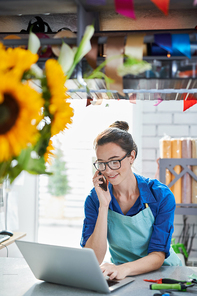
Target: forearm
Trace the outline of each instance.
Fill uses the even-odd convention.
[[[126,276],[130,276],[137,275],[153,271],[159,269],[162,265],[164,261],[165,257],[165,253],[161,252],[153,252],[144,257],[132,262],[130,262],[123,264],[124,268],[125,268]]]
[[[100,207],[99,209],[99,213],[97,219],[97,220],[94,231],[87,241],[85,247],[93,249],[100,264],[102,263],[106,253],[107,247],[107,220],[108,208],[106,207]]]

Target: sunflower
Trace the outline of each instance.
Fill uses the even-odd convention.
[[[8,69],[9,68],[8,64],[8,60],[7,51],[6,51],[4,46],[1,42],[0,45],[0,71],[4,71]]]
[[[30,69],[31,65],[36,63],[38,59],[38,55],[37,54],[33,54],[30,50],[23,49],[18,47],[13,49],[14,48],[8,48],[7,51],[1,43],[0,45],[0,71],[2,71],[6,73],[7,71],[11,71],[13,76],[14,76],[20,80],[23,76],[24,72]]]
[[[45,65],[47,84],[50,93],[50,97],[49,102],[50,100],[49,110],[51,117],[51,136],[55,135],[62,131],[66,128],[68,128],[68,124],[72,123],[73,109],[67,101],[66,101],[69,97],[66,93],[67,89],[65,86],[66,78],[60,65],[57,61],[53,59],[48,59],[50,60],[47,60]]]
[[[45,162],[46,162],[51,165],[51,157],[54,157],[54,155],[52,151],[56,150],[55,149],[52,144],[52,140],[49,140],[49,144],[46,150],[46,153],[44,155]]]
[[[37,132],[38,134],[37,126],[38,122],[42,119],[41,113],[41,109],[43,105],[43,100],[40,94],[34,90],[29,87],[28,83],[23,84],[18,81],[18,79],[13,78],[12,73],[8,73],[6,74],[0,73],[0,82],[1,80],[0,89],[0,162],[11,160],[13,156],[14,157],[19,155],[22,149],[26,148],[30,144],[34,144],[37,139]]]

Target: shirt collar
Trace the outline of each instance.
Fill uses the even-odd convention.
[[[147,203],[152,203],[157,202],[155,198],[150,189],[150,187],[151,183],[149,178],[146,178],[140,175],[134,173],[134,175],[136,178],[138,185],[140,195],[139,195],[141,203],[141,205]],[[113,199],[115,199],[113,195],[113,188],[111,183],[109,183],[109,188],[111,195],[112,198],[110,203],[109,206],[110,209],[113,210],[113,205],[112,207],[113,202],[114,204]]]
[[[135,176],[137,181],[140,194],[140,196],[142,203],[152,203],[157,202],[150,188],[151,183],[149,178],[146,178],[137,174],[134,173],[134,177]]]

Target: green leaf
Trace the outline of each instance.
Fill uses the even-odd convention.
[[[110,89],[110,83],[112,83],[115,81],[109,77],[104,73],[101,71],[106,65],[109,61],[114,60],[121,56],[122,55],[118,55],[116,56],[111,57],[113,58],[107,59],[98,66],[89,76],[85,77],[87,79],[96,79],[94,78],[100,79],[104,79],[106,84],[106,88],[109,89]]]
[[[36,34],[35,34],[31,31],[30,31],[28,43],[28,50],[29,50],[33,53],[37,53],[39,48],[40,48],[41,44],[40,45],[40,41]]]
[[[22,150],[20,154],[16,159],[18,163],[18,164],[21,168],[26,169],[30,156],[31,158],[32,147],[28,147],[30,148],[24,149]]]
[[[39,156],[44,156],[44,155],[46,152],[47,148],[49,144],[49,141],[51,137],[51,124],[47,124],[45,121],[45,124],[39,132],[40,132],[40,137],[33,149]]]
[[[1,162],[0,165],[0,183],[1,185],[8,174],[9,168],[11,164],[11,161],[4,161],[6,162]]]
[[[33,147],[29,147],[28,149],[24,149],[16,160],[18,161],[18,166],[22,168],[23,170],[34,173],[38,174],[40,173],[44,173],[46,170],[45,164],[44,157],[39,157],[37,153],[35,152]]]
[[[51,173],[47,172],[44,157],[39,157],[35,152],[32,147],[30,147],[27,149],[22,150],[21,154],[16,158],[17,163],[18,164],[13,167],[10,167],[8,171],[9,179],[11,184],[17,176],[23,171],[26,171],[31,174],[46,174],[51,175]],[[36,156],[37,157],[32,157],[32,152],[34,152]]]
[[[23,169],[20,165],[16,165],[16,166],[9,169],[9,174],[8,174],[10,182],[11,185],[12,183],[20,174],[23,170]]]
[[[130,56],[127,56],[127,58],[124,64],[118,67],[117,72],[119,76],[124,76],[128,74],[137,75],[151,69],[152,68],[151,64],[150,64],[145,61],[139,60]]]
[[[41,157],[37,159],[33,158],[29,158],[29,160],[25,169],[28,172],[32,174],[50,174],[46,172],[46,169],[44,157]]]

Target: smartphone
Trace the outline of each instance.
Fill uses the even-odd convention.
[[[105,178],[99,170],[99,175],[102,175],[102,176],[103,177],[98,180],[103,181],[103,183],[98,185],[105,191],[107,191],[107,180]]]

